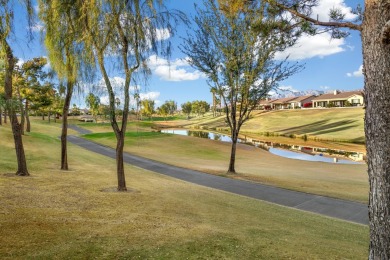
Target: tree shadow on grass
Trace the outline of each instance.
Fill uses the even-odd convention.
[[[357,120],[343,120],[335,122],[329,123],[329,120],[321,120],[316,122],[300,126],[283,129],[278,130],[277,132],[280,132],[284,134],[303,134],[310,133],[316,135],[335,132],[347,130],[356,127],[357,125],[352,123],[356,123]]]

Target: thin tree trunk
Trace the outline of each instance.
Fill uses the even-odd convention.
[[[26,99],[25,107],[25,111],[26,125],[26,132],[30,132],[31,131],[31,127],[29,115],[28,108],[28,100]]]
[[[124,140],[125,134],[121,132],[117,134],[117,138],[116,155],[117,171],[118,191],[127,191],[125,177],[124,167],[123,156]]]
[[[4,109],[4,123],[7,124],[8,110],[6,109],[8,108]]]
[[[73,85],[70,81],[67,84],[67,91],[64,103],[62,115],[62,123],[61,144],[61,170],[68,170],[67,149],[67,137],[68,121],[67,121],[71,98],[73,90]]]
[[[23,104],[21,104],[20,107],[20,116],[21,114],[20,119],[21,117],[20,128],[21,128],[20,130],[22,135],[24,135],[25,118],[25,112],[23,108]]]
[[[2,125],[2,115],[3,111],[1,107],[0,108],[0,125]]]
[[[49,110],[48,115],[48,121],[50,124],[51,120],[51,112]]]
[[[231,139],[232,138],[231,154],[230,159],[228,171],[228,173],[236,173],[235,168],[236,150],[238,135],[238,134],[234,128],[232,131]]]
[[[16,154],[18,167],[16,175],[23,176],[28,176],[29,174],[27,167],[27,164],[25,156],[22,138],[21,129],[21,125],[19,124],[15,109],[14,109],[12,103],[11,105],[12,99],[12,76],[14,68],[14,59],[11,48],[5,39],[2,43],[4,44],[5,50],[6,60],[5,58],[6,66],[4,79],[5,97],[7,103],[9,115],[12,127],[12,132],[13,132]]]
[[[390,89],[389,85],[390,79],[390,27],[388,27],[387,35],[382,33],[386,23],[390,20],[390,9],[386,1],[372,0],[366,0],[362,34],[364,68],[365,80],[365,135],[366,139],[368,172],[370,185],[369,204],[370,247],[369,255],[369,259],[390,259],[390,146]],[[381,36],[388,36],[384,38]]]

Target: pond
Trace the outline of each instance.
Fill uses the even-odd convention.
[[[364,154],[359,152],[329,149],[328,148],[312,147],[305,146],[284,144],[268,141],[257,140],[245,137],[244,139],[238,139],[238,143],[244,143],[251,145],[267,150],[271,153],[280,156],[288,158],[302,160],[346,164],[364,164]],[[218,133],[203,131],[180,129],[165,129],[160,131],[163,133],[173,134],[203,138],[225,142],[231,142],[230,136]]]

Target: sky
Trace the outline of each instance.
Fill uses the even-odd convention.
[[[305,65],[303,70],[280,83],[279,89],[294,91],[305,91],[314,90],[326,92],[336,90],[346,91],[363,89],[364,80],[362,72],[362,53],[360,33],[355,31],[351,31],[350,35],[344,39],[331,39],[330,34],[326,33],[313,36],[303,36],[296,45],[282,53],[277,54],[276,58],[280,58],[288,54],[290,60]],[[152,74],[147,83],[137,86],[141,93],[141,98],[154,99],[157,107],[167,100],[175,100],[179,106],[186,101],[203,100],[211,103],[212,98],[206,77],[187,63],[185,55],[180,51],[179,47],[182,42],[181,37],[186,37],[186,31],[191,31],[192,25],[187,26],[182,24],[177,27],[176,35],[166,35],[162,33],[162,38],[171,41],[173,48],[169,63],[166,58],[154,55],[149,58],[149,64]],[[35,57],[47,55],[43,43],[41,29],[39,22],[33,28],[34,40],[30,43],[26,38],[27,25],[22,10],[18,8],[15,13],[15,35],[11,43],[14,49],[14,54],[22,62]],[[359,4],[364,7],[363,0],[319,0],[320,5],[313,10],[313,15],[323,21],[328,21],[328,10],[333,7],[338,7],[342,9],[348,19],[354,20],[354,16],[351,12],[351,7],[355,7]],[[202,0],[166,0],[166,4],[169,9],[177,9],[187,14],[190,19],[195,15],[194,3],[201,4]],[[86,106],[83,101],[88,90],[84,89],[81,94],[74,95],[72,102],[82,107]],[[123,81],[119,74],[112,73],[114,84],[121,85]],[[103,103],[107,102],[107,96],[103,93],[100,98]]]

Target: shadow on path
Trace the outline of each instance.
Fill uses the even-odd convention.
[[[178,167],[166,164],[126,153],[124,153],[124,161],[135,166],[182,180],[204,186],[229,192],[273,203],[297,209],[311,212],[356,223],[368,225],[368,208],[366,204],[344,200],[337,199],[284,189],[246,181],[232,179],[213,175],[201,172]],[[98,144],[76,136],[68,136],[68,141],[86,149],[115,159],[115,149]]]

